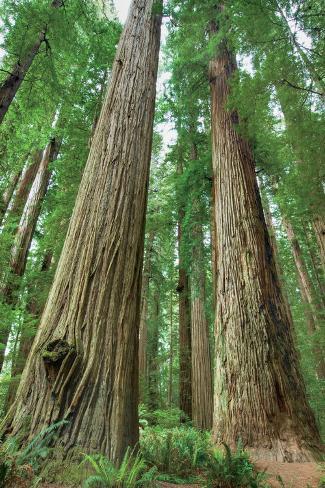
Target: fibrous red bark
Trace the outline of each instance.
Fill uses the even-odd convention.
[[[65,418],[70,422],[62,430],[60,440],[66,451],[77,445],[84,449],[100,451],[113,460],[120,460],[129,444],[134,446],[138,440],[138,347],[145,218],[151,149],[160,35],[161,15],[158,11],[160,3],[153,0],[133,0],[114,62],[110,84],[97,126],[66,239],[51,291],[32,350],[23,373],[16,400],[3,423],[2,430],[17,433],[27,415],[31,420],[29,432],[30,438],[43,427]]]

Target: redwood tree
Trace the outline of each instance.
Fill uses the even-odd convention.
[[[213,169],[216,182],[216,217],[218,265],[217,290],[215,389],[214,412],[214,437],[233,446],[241,439],[257,458],[266,458],[284,461],[304,461],[313,459],[319,455],[320,439],[314,416],[308,404],[293,339],[292,324],[287,314],[263,213],[252,152],[247,141],[237,132],[238,114],[227,107],[230,79],[236,68],[236,61],[227,44],[225,40],[218,45],[218,53],[210,63],[209,73],[211,90],[212,118],[212,147]]]
[[[31,419],[29,433],[30,437],[44,427],[60,419],[68,419],[68,423],[61,432],[60,441],[66,450],[77,445],[88,450],[97,450],[118,461],[122,457],[128,445],[135,445],[138,439],[138,344],[145,217],[150,160],[161,20],[161,3],[153,0],[133,0],[114,63],[109,87],[95,132],[72,218],[54,281],[34,344],[23,374],[16,400],[3,423],[2,431],[17,433],[26,417]]]

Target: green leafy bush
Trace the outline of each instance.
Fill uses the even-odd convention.
[[[186,479],[192,479],[199,475],[199,470],[206,465],[209,451],[211,446],[209,433],[200,432],[193,428],[189,427],[178,427],[170,429],[163,429],[160,427],[148,427],[143,432],[140,438],[140,447],[142,455],[145,461],[152,466],[156,466],[160,475],[158,479],[172,480],[177,481],[181,478]]]
[[[189,426],[190,420],[186,416],[183,411],[175,407],[167,409],[159,409],[152,412],[149,412],[144,404],[140,404],[139,409],[139,423],[142,428],[149,426],[159,426],[163,428],[169,429],[180,426],[182,424],[188,424]]]
[[[94,487],[99,488],[113,487],[126,488],[133,488],[136,486],[143,486],[151,483],[155,477],[156,469],[154,468],[148,469],[144,460],[140,454],[133,456],[131,451],[128,449],[119,468],[117,467],[108,459],[101,455],[85,455],[85,462],[89,463],[95,472],[84,481],[83,487],[86,488]]]
[[[20,443],[16,437],[9,437],[0,447],[0,488],[6,486],[14,479],[19,478],[31,480],[36,472],[38,471],[42,462],[48,455],[50,451],[50,444],[58,434],[59,429],[68,422],[64,420],[53,424],[41,431],[24,449],[20,449]]]
[[[228,446],[224,444],[224,450],[220,449],[216,449],[212,450],[208,458],[206,469],[206,473],[207,479],[206,486],[210,488],[257,488],[268,487],[265,481],[266,476],[265,473],[256,473],[252,464],[249,459],[249,455],[239,445],[235,452],[232,452]]]

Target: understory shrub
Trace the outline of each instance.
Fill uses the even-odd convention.
[[[119,468],[117,467],[109,459],[101,455],[85,455],[85,461],[93,468],[94,474],[90,475],[83,483],[83,488],[88,488],[92,487],[101,488],[134,488],[137,486],[145,486],[149,484],[154,480],[156,473],[156,468],[154,467],[148,468],[142,456],[138,453],[135,455],[128,449]]]
[[[180,426],[182,424],[190,425],[190,421],[183,411],[178,408],[174,407],[166,409],[160,409],[150,412],[144,404],[140,404],[139,409],[139,422],[141,427],[144,428],[148,426],[159,426],[163,428],[169,429]]]
[[[248,453],[246,453],[239,444],[236,451],[232,452],[228,446],[224,443],[224,449],[213,449],[208,457],[208,460],[206,468],[206,487],[211,488],[267,488],[269,485],[265,482],[267,475],[264,473],[256,472],[252,463],[250,462]]]
[[[178,481],[178,479],[188,480],[199,475],[199,470],[206,466],[209,451],[211,447],[210,437],[208,433],[198,431],[191,427],[177,427],[169,429],[163,429],[160,427],[147,427],[142,433],[140,437],[140,450],[145,461],[150,465],[157,467],[159,474],[158,479]]]
[[[44,459],[49,455],[51,444],[58,435],[59,430],[63,425],[67,424],[67,421],[59,421],[42,430],[25,448],[20,448],[20,440],[16,437],[8,437],[5,442],[0,445],[0,488],[10,486],[23,486],[23,481],[26,480],[26,486],[31,486],[31,481],[38,472]]]

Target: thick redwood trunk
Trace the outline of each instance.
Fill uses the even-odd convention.
[[[37,172],[34,180],[29,192],[27,200],[17,229],[11,254],[10,267],[10,275],[5,286],[1,290],[4,302],[13,307],[17,302],[17,298],[16,294],[18,290],[17,278],[24,275],[29,250],[40,212],[42,203],[47,190],[50,176],[49,164],[57,157],[58,147],[58,142],[54,139],[47,145],[39,165],[37,158],[34,164],[37,168]],[[26,188],[30,179],[30,175],[34,173],[33,165],[30,165],[26,172],[24,180],[24,185],[19,188],[22,190],[21,194],[17,195],[12,213],[16,213],[25,195]],[[4,347],[0,349],[0,372],[3,365],[5,350],[10,333],[10,329],[6,328],[1,331],[0,341]]]
[[[216,180],[216,212],[218,243],[218,289],[217,294],[214,432],[216,438],[234,446],[240,438],[245,446],[250,449],[256,458],[266,458],[284,461],[301,461],[314,459],[320,453],[320,439],[314,416],[308,404],[292,335],[292,323],[289,319],[281,290],[262,208],[255,172],[255,167],[250,147],[236,131],[237,113],[227,111],[230,78],[236,67],[234,57],[224,44],[218,46],[219,54],[210,64],[210,77],[212,104],[212,149],[213,167]]]
[[[191,313],[190,296],[189,277],[184,265],[184,260],[182,254],[182,231],[183,221],[185,214],[184,210],[181,206],[179,209],[178,234],[179,273],[179,278],[177,290],[179,295],[179,408],[184,412],[187,417],[192,418],[192,382],[191,359]],[[182,163],[179,161],[177,170],[178,174],[182,174],[183,170]]]
[[[61,432],[60,441],[66,452],[73,446],[102,452],[114,461],[122,458],[128,445],[134,446],[138,440],[138,350],[145,216],[151,151],[155,93],[160,37],[161,15],[157,13],[158,3],[153,0],[133,0],[113,67],[111,81],[97,126],[64,246],[54,281],[33,347],[28,359],[17,394],[17,398],[3,423],[2,430],[17,433],[27,415],[31,419],[29,432],[30,438],[45,426],[64,418],[70,421]]]

